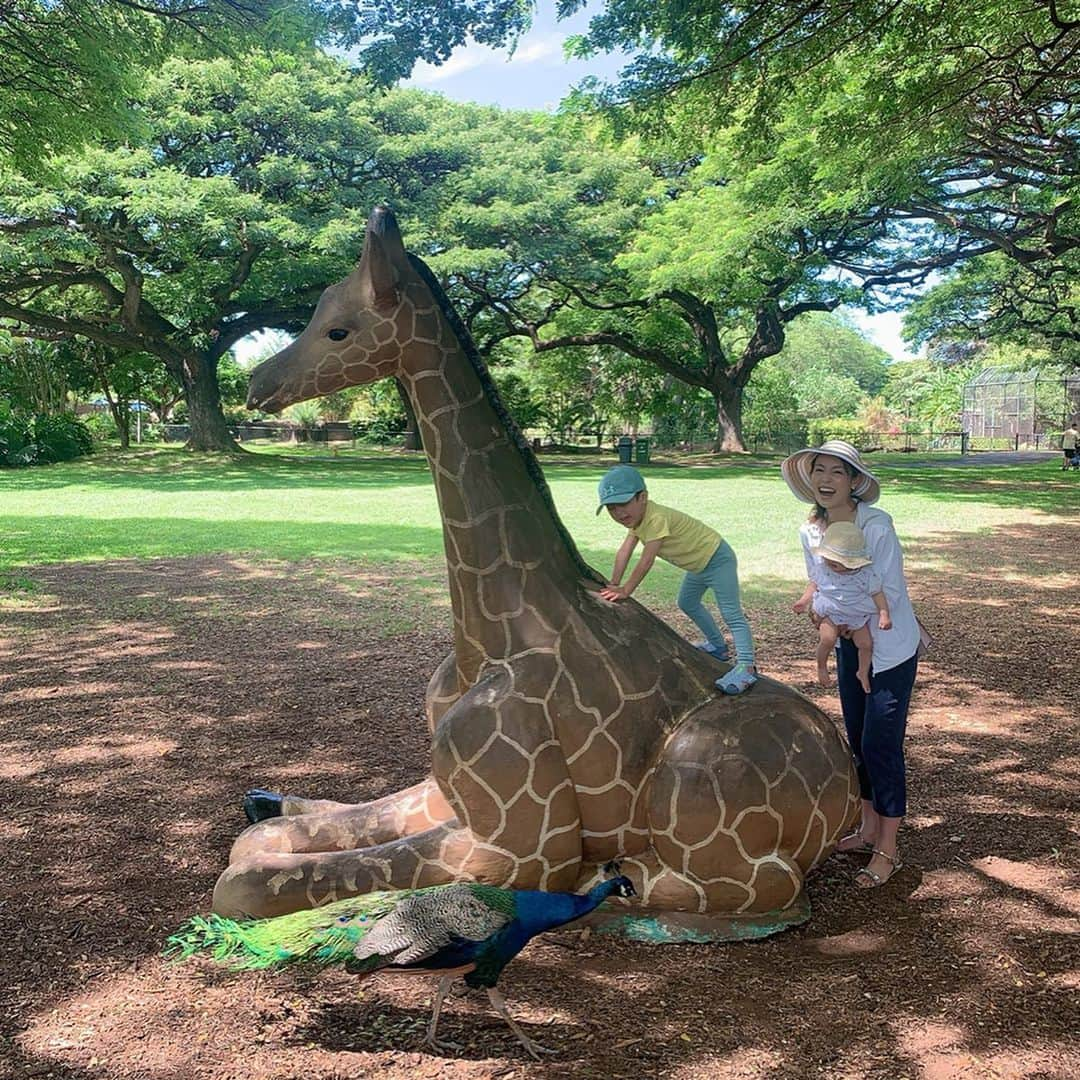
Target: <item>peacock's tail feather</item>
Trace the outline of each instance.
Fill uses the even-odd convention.
[[[283,967],[297,963],[328,965],[341,962],[352,956],[353,950],[382,917],[394,909],[405,896],[427,890],[409,890],[366,894],[316,908],[267,919],[238,921],[213,914],[193,917],[168,939],[162,955],[177,963],[201,953],[236,970],[254,970]]]

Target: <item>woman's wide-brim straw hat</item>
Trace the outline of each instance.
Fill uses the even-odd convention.
[[[880,496],[880,484],[871,471],[863,464],[858,450],[844,440],[830,440],[817,447],[805,448],[790,455],[781,465],[782,476],[795,496],[804,502],[816,504],[817,500],[810,481],[811,469],[815,458],[820,455],[835,457],[847,463],[856,471],[858,479],[852,490],[852,495],[860,501],[868,504],[876,502]]]

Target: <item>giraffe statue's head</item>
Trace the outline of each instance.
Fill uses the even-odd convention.
[[[399,326],[406,281],[418,279],[409,262],[395,218],[387,207],[376,207],[369,219],[360,263],[349,276],[323,291],[310,323],[293,343],[257,366],[250,377],[247,407],[276,413],[290,404],[396,374],[400,366],[402,351]]]

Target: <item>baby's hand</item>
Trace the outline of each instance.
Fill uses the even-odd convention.
[[[811,603],[810,599],[802,597],[793,604],[793,611],[798,614],[803,614],[808,610]]]
[[[880,630],[888,630],[892,628],[892,622],[891,617],[888,611],[879,612],[879,620],[878,625]]]
[[[609,585],[600,589],[599,594],[602,598],[611,601],[619,601],[627,598],[628,595],[624,588],[620,586]]]

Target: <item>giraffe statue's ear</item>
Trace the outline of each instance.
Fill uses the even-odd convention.
[[[368,222],[362,256],[355,275],[366,298],[379,310],[387,310],[397,306],[400,300],[400,289],[401,271],[408,263],[402,239],[394,216],[388,208],[379,206],[373,211]]]

